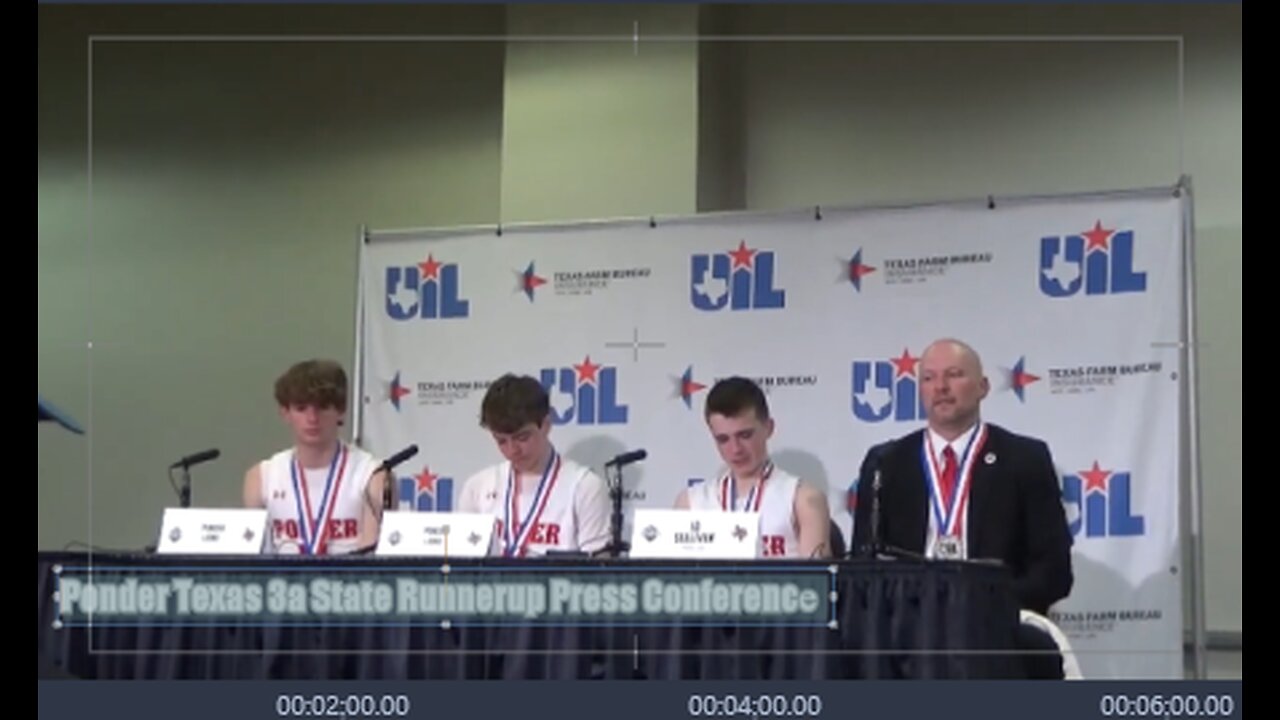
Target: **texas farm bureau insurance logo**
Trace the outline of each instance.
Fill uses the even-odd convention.
[[[397,412],[401,411],[405,404],[411,402],[420,406],[431,406],[450,405],[470,399],[473,393],[483,393],[489,386],[492,380],[440,379],[408,381],[398,370],[391,380],[386,383],[385,400],[390,403]]]
[[[818,385],[819,377],[816,373],[800,374],[754,375],[745,372],[742,376],[752,381],[762,389],[768,395],[775,391],[784,390],[812,388]],[[714,377],[713,383],[717,383],[728,378],[727,376]]]
[[[1117,363],[1106,363],[1051,367],[1047,369],[1049,390],[1052,395],[1071,395],[1093,393],[1107,390],[1122,382],[1127,378],[1161,372],[1163,364],[1159,361],[1121,364]]]
[[[709,254],[695,254],[691,256],[690,300],[695,309],[708,312],[784,309],[786,302],[786,290],[775,287],[775,274],[776,260],[774,251],[748,248],[744,239],[735,249]]]
[[[401,321],[459,319],[469,317],[470,302],[461,296],[460,273],[458,264],[440,262],[430,253],[426,259],[418,263],[404,266],[388,266],[385,270],[385,312],[392,320]]]
[[[1047,616],[1069,637],[1077,639],[1090,638],[1114,632],[1120,628],[1127,628],[1138,623],[1158,622],[1163,620],[1163,609],[1156,607],[1104,607],[1075,611],[1051,610]]]
[[[694,398],[700,393],[716,383],[725,380],[729,376],[716,376],[705,382],[698,381],[693,365],[688,365],[680,375],[673,377],[673,392],[671,397],[681,400],[687,409],[694,410]],[[767,395],[776,390],[810,388],[818,386],[819,376],[813,373],[805,374],[753,375],[746,373],[740,375],[754,381]]]
[[[525,295],[530,302],[534,302],[540,290],[549,284],[556,296],[588,296],[609,290],[616,283],[650,278],[652,271],[650,267],[641,267],[585,268],[543,269],[539,271],[536,261],[531,261],[524,269],[516,272],[517,290]]]
[[[863,248],[859,248],[846,260],[841,260],[841,274],[858,293],[862,291],[864,282],[879,276],[887,286],[917,284],[940,278],[959,268],[992,263],[994,255],[990,252],[971,252],[884,258],[871,265],[873,260],[865,256]]]
[[[1053,298],[1068,298],[1082,293],[1087,296],[1140,293],[1145,292],[1147,285],[1147,273],[1134,268],[1135,231],[1104,228],[1102,220],[1097,220],[1092,229],[1065,236],[1046,236],[1041,238],[1039,264],[1039,288],[1043,294]]]
[[[999,366],[995,390],[1000,391],[1010,391],[1022,403],[1026,402],[1028,387],[1042,380],[1040,376],[1029,371],[1025,356],[1020,356],[1010,367]]]
[[[674,378],[675,392],[673,397],[678,398],[682,401],[687,409],[693,410],[693,401],[697,394],[707,389],[708,385],[695,379],[694,367],[690,364],[680,375]]]

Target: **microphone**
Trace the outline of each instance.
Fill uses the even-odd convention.
[[[647,458],[647,451],[643,449],[639,449],[623,453],[606,462],[605,467],[620,467],[641,461]]]
[[[182,508],[191,508],[191,484],[190,467],[202,463],[218,458],[221,450],[214,448],[195,453],[182,458],[169,467],[169,479],[179,497],[179,503]],[[183,483],[180,488],[174,483],[173,471],[180,468],[182,471]]]
[[[922,561],[925,557],[920,553],[887,543],[882,539],[881,524],[881,493],[884,475],[883,467],[885,458],[896,451],[900,439],[894,439],[877,446],[872,479],[870,546],[868,549],[870,557],[877,559],[888,559],[903,558]]]
[[[419,450],[417,445],[413,444],[401,450],[383,461],[378,468],[378,472],[389,471],[416,455]],[[382,503],[384,511],[391,510],[394,504],[394,496],[393,487],[395,483],[393,478],[389,477],[384,481]]]
[[[419,447],[415,444],[407,447],[394,454],[385,460],[380,466],[380,470],[389,470],[399,465],[416,455],[419,451]]]
[[[220,455],[220,450],[215,448],[202,451],[186,456],[171,465],[169,469],[186,468],[218,458]]]
[[[882,472],[878,458],[874,471],[872,487],[871,527],[870,531],[872,554],[878,553],[880,546],[880,493],[882,485]]]
[[[874,455],[872,482],[872,492],[870,516],[870,528],[869,555],[876,557],[882,553],[882,547],[880,527],[880,497],[883,484],[883,468],[885,456],[891,453],[896,444],[896,440],[889,440],[873,449]]]
[[[622,505],[623,498],[622,467],[643,460],[647,457],[647,451],[642,448],[622,453],[605,463],[605,469],[613,468],[615,477],[614,481],[610,483],[611,514],[610,519],[610,542],[601,552],[612,557],[618,558],[629,552],[629,544],[622,539],[624,517]]]

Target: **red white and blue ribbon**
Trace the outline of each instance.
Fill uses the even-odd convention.
[[[313,513],[308,484],[305,479],[305,473],[295,454],[290,464],[292,482],[299,521],[299,530],[303,554],[324,554],[326,549],[326,538],[345,472],[348,456],[348,448],[340,442],[330,464],[320,505]]]
[[[517,485],[517,476],[514,466],[510,467],[504,503],[503,534],[503,554],[507,557],[523,557],[527,551],[527,546],[533,530],[544,511],[557,479],[561,466],[561,458],[553,449],[537,486],[528,514],[522,522],[517,522],[519,515]]]
[[[973,466],[986,437],[986,424],[979,424],[971,436],[959,460],[956,481],[949,501],[943,497],[941,490],[942,469],[939,467],[931,433],[925,431],[925,441],[922,445],[923,462],[928,493],[939,537],[959,537],[969,493]]]
[[[752,489],[748,495],[744,507],[745,512],[759,512],[764,492],[765,484],[773,472],[774,466],[770,460],[763,468],[760,480]],[[731,472],[721,479],[720,496],[720,505],[724,511],[737,511],[737,482]]]

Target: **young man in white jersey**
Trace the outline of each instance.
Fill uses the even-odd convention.
[[[507,557],[529,557],[545,555],[550,551],[597,553],[606,547],[610,533],[610,507],[606,483],[595,473],[558,453],[548,437],[552,426],[549,396],[540,383],[532,377],[507,374],[495,381],[486,392],[481,408],[481,426],[491,432],[504,461],[472,475],[463,486],[457,511],[485,513],[495,515],[495,554]]]
[[[378,537],[382,491],[387,480],[373,455],[340,439],[339,434],[347,408],[348,378],[339,363],[325,360],[309,360],[295,364],[276,380],[274,393],[281,418],[291,429],[295,444],[252,466],[244,477],[243,500],[244,506],[269,510],[269,537],[264,552],[278,554],[337,555],[371,547]]]
[[[823,558],[831,556],[829,505],[824,493],[772,464],[767,445],[775,429],[763,391],[751,379],[732,377],[716,383],[706,397],[705,418],[725,467],[714,479],[683,491],[677,499],[676,508],[760,513],[761,556],[765,558]]]

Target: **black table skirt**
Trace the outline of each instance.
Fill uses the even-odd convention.
[[[54,565],[83,566],[90,559],[83,553],[39,552],[38,557],[38,656],[40,676],[112,679],[778,679],[1016,678],[1022,676],[1021,662],[1014,652],[1019,614],[1008,575],[1001,567],[963,563],[845,561],[837,564],[837,627],[774,627],[754,625],[633,627],[609,626],[573,627],[538,625],[492,627],[356,626],[274,626],[226,624],[214,627],[55,627]],[[262,558],[208,559],[170,556],[93,553],[94,566],[163,568],[206,564],[250,568],[280,561]],[[575,565],[643,567],[643,561],[528,560],[571,572]],[[290,560],[315,572],[334,562],[349,568],[355,561],[375,571],[382,558]],[[663,563],[664,568],[676,565],[716,572],[718,562]],[[484,560],[453,562],[484,567]],[[827,563],[794,563],[826,569]]]

